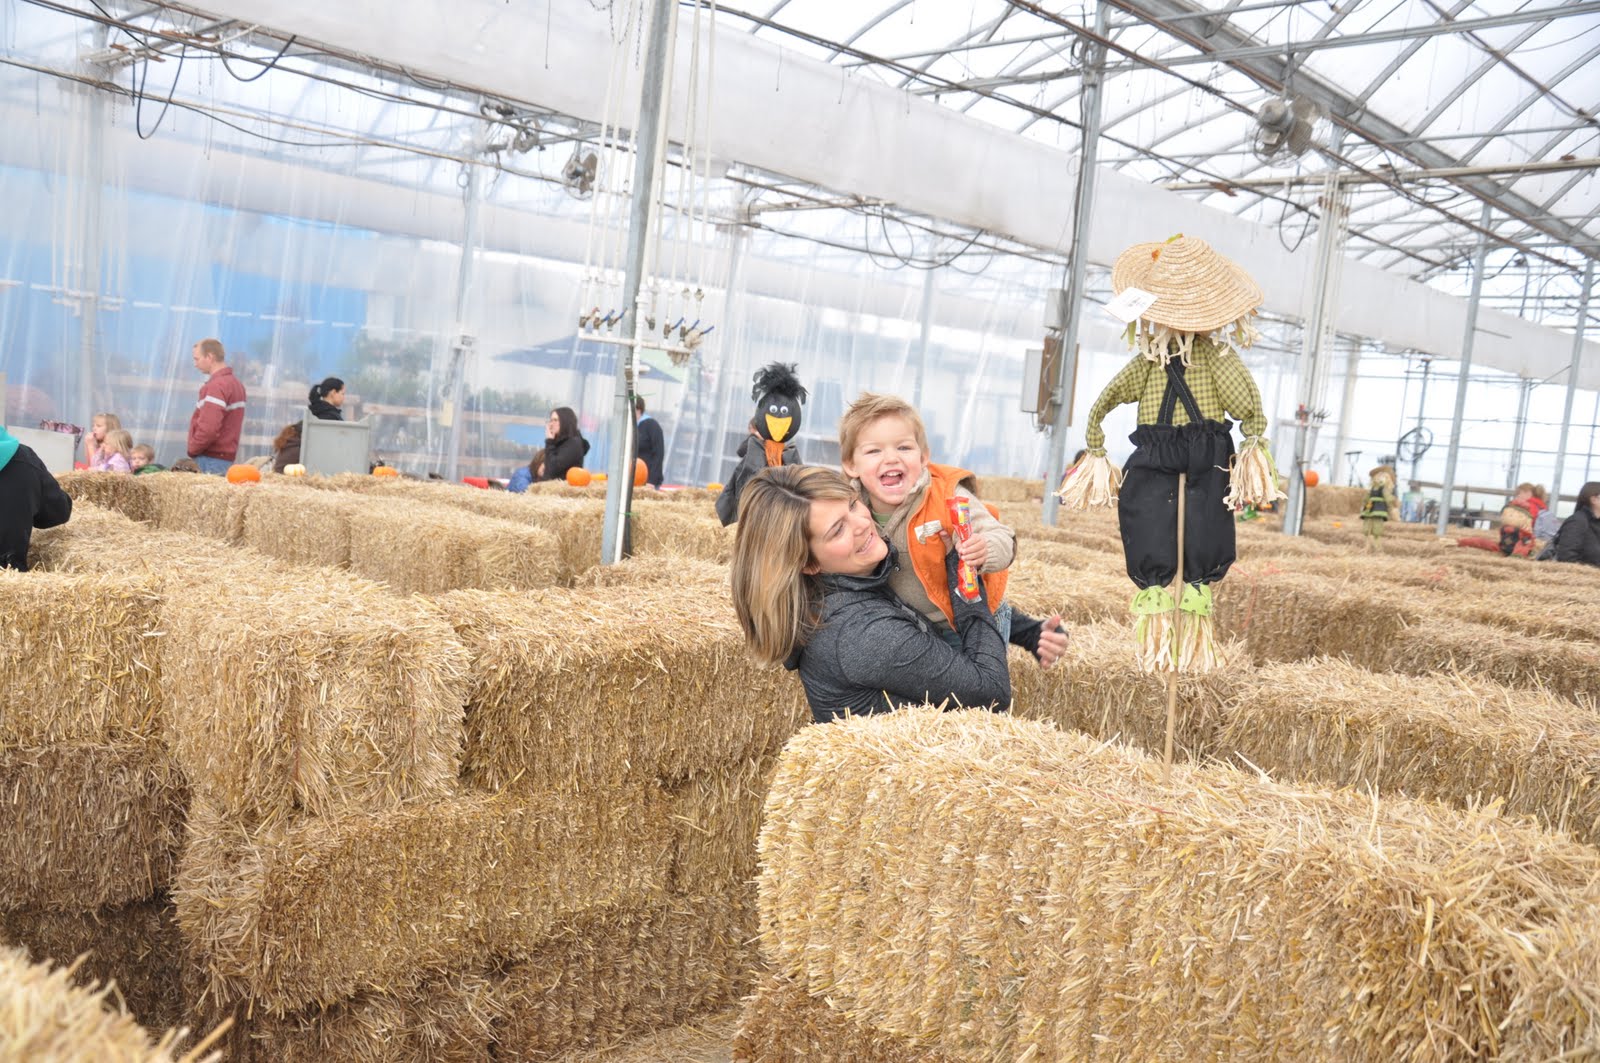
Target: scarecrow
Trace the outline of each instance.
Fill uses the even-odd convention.
[[[757,406],[749,424],[751,434],[741,442],[736,452],[739,460],[714,506],[722,524],[726,526],[737,520],[739,495],[744,484],[766,467],[800,464],[798,451],[792,442],[798,435],[802,419],[802,407],[808,397],[808,391],[800,384],[795,365],[774,362],[760,369],[753,376],[752,398]]]
[[[1062,501],[1071,508],[1117,505],[1128,575],[1139,589],[1132,602],[1140,666],[1148,672],[1199,673],[1217,666],[1210,585],[1224,577],[1235,558],[1235,513],[1280,499],[1259,390],[1234,348],[1247,347],[1259,337],[1251,322],[1263,294],[1248,275],[1201,240],[1178,235],[1165,242],[1136,244],[1117,257],[1111,277],[1117,294],[1134,287],[1155,298],[1129,326],[1127,338],[1136,353],[1095,401],[1087,421],[1088,454],[1059,489]],[[1137,428],[1129,438],[1136,448],[1122,471],[1107,459],[1101,422],[1114,406],[1138,402]],[[1245,443],[1235,456],[1229,415],[1241,422]]]
[[[1370,552],[1381,552],[1381,537],[1388,520],[1398,518],[1399,506],[1395,495],[1396,473],[1391,465],[1379,465],[1370,471],[1369,490],[1360,513],[1365,541]]]

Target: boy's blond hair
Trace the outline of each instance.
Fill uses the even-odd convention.
[[[153,446],[146,444],[138,444],[131,448],[130,457],[142,457],[148,462],[153,462],[155,458],[155,452]]]
[[[861,433],[871,424],[880,419],[890,416],[902,417],[911,427],[925,458],[931,453],[924,423],[914,407],[898,396],[863,392],[859,398],[848,407],[839,424],[839,437],[841,461],[851,461]]]

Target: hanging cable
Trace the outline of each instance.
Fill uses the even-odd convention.
[[[218,55],[225,70],[236,80],[242,83],[248,83],[258,80],[277,66],[278,62],[284,57],[288,50],[298,38],[297,35],[291,35],[276,55],[255,74],[248,77],[241,76],[232,69],[228,62],[228,55],[219,49]]]

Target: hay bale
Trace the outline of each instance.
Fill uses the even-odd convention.
[[[162,530],[194,534],[237,544],[243,541],[245,509],[260,484],[230,484],[222,477],[191,474],[156,474],[139,478],[148,482],[151,498],[151,520]]]
[[[330,492],[308,492],[286,486],[279,479],[253,486],[246,496],[241,542],[264,555],[292,563],[344,568],[350,567],[352,529],[350,517],[353,503],[359,505],[358,500]]]
[[[693,558],[719,564],[727,564],[731,558],[734,528],[724,526],[709,512],[702,514],[683,506],[659,504],[638,507],[633,515],[633,547],[635,555],[641,558],[658,558],[662,564],[674,563],[681,558]]]
[[[59,474],[56,478],[65,493],[73,499],[74,504],[87,503],[120,513],[134,521],[148,521],[153,519],[154,507],[149,482],[152,476],[135,476],[119,473],[78,471]]]
[[[162,895],[128,904],[75,912],[57,912],[32,909],[0,913],[0,944],[27,949],[35,962],[65,965],[78,963],[73,980],[84,989],[115,982],[110,998],[148,1029],[167,1030],[187,1023],[187,990],[193,980],[169,899]]]
[[[1016,608],[1041,619],[1058,612],[1069,625],[1119,620],[1132,624],[1129,605],[1137,588],[1126,576],[1119,564],[1106,563],[1098,568],[1072,568],[1024,560],[1011,570],[1005,596]]]
[[[1600,843],[1600,717],[1559,698],[1456,678],[1403,677],[1368,672],[1334,660],[1265,667],[1229,704],[1215,745],[1220,755],[1237,756],[1280,779],[1310,780],[1328,785],[1403,794],[1463,806],[1499,799],[1509,813],[1528,816],[1589,843]]]
[[[550,938],[523,961],[510,968],[498,993],[505,1019],[497,1025],[496,1058],[526,1061],[548,1060],[570,1053],[602,1051],[642,1031],[670,1026],[739,998],[749,987],[754,960],[755,903],[749,886],[704,896],[673,898],[644,910],[593,914]]]
[[[1592,704],[1600,702],[1600,652],[1595,646],[1547,637],[1531,636],[1474,623],[1438,617],[1426,617],[1400,631],[1385,648],[1381,664],[1389,670],[1416,675],[1456,672],[1515,687],[1546,690],[1563,697]]]
[[[1011,712],[1021,718],[1048,721],[1062,729],[1082,731],[1103,740],[1120,740],[1159,753],[1164,747],[1167,711],[1165,679],[1142,672],[1135,661],[1133,630],[1127,623],[1104,623],[1072,627],[1067,652],[1051,669],[1042,669],[1035,658],[1018,650],[1010,655],[1013,700]],[[1239,689],[1252,681],[1252,669],[1243,660],[1204,675],[1180,677],[1177,721],[1174,743],[1177,755],[1203,757],[1213,748],[1223,705]],[[1232,657],[1243,657],[1235,648]]]
[[[757,870],[756,848],[764,803],[776,765],[776,752],[758,759],[738,762],[720,770],[701,773],[668,788],[674,834],[670,889],[681,896],[706,894],[753,881]]]
[[[0,748],[87,739],[124,740],[161,733],[158,648],[160,600],[155,580],[135,575],[66,575],[48,571],[26,572],[0,570],[0,719]]]
[[[1157,760],[1003,715],[918,709],[806,730],[785,749],[769,799],[761,843],[763,949],[779,971],[865,1025],[955,1058],[1049,1061],[1089,1057],[1111,1046],[1136,1046],[1141,1058],[1351,1060],[1426,1053],[1441,1059],[1586,1057],[1600,1051],[1600,1004],[1589,990],[1600,956],[1600,852],[1570,839],[1490,815],[1423,803],[1293,789],[1229,769],[1176,766],[1166,784]]]
[[[344,1063],[489,1063],[493,1058],[494,1024],[501,1016],[495,992],[495,975],[474,972],[437,975],[420,984],[381,993],[365,993],[343,1004],[277,1017],[258,1012],[247,1016],[240,1007],[228,1039],[222,1045],[229,1063],[322,1063],[331,1059]]]
[[[147,898],[170,882],[176,866],[188,793],[185,780],[158,741],[100,742],[59,742],[39,747],[0,747],[0,909],[83,910]]]
[[[468,785],[485,790],[593,787],[628,777],[681,779],[773,751],[810,716],[802,688],[790,673],[753,663],[726,597],[620,585],[613,591],[544,591],[535,596],[497,592],[457,592],[439,597],[432,606],[451,627],[474,661],[468,689],[462,777]]]
[[[1320,484],[1305,490],[1305,516],[1307,520],[1314,519],[1344,517],[1358,519],[1369,490],[1359,486],[1336,486]]]
[[[175,1032],[156,1040],[130,1017],[113,1009],[109,989],[90,991],[75,984],[75,968],[31,964],[25,953],[17,949],[0,949],[0,1047],[10,1059],[110,1063],[172,1063],[181,1034]],[[205,1058],[220,1059],[216,1053]]]
[[[859,1022],[829,1004],[826,999],[810,996],[803,988],[779,974],[769,973],[762,978],[753,995],[745,1000],[733,1046],[734,1058],[743,1063],[815,1063],[819,1061],[850,1061],[854,1063],[953,1063],[958,1057],[945,1056],[907,1043]]]
[[[678,1063],[729,1063],[729,1049],[733,1042],[739,1019],[739,1007],[731,1006],[715,1012],[696,1017],[685,1023],[637,1036],[614,1048],[598,1052],[579,1052],[564,1058],[569,1063],[661,1063],[667,1059]]]
[[[1028,503],[1042,500],[1045,492],[1043,480],[1030,478],[994,476],[980,476],[978,480],[978,494],[984,501],[997,504],[1002,502],[1017,503]]]
[[[1047,540],[1025,540],[1019,539],[1016,558],[1011,569],[1013,573],[1038,564],[1074,569],[1092,569],[1096,571],[1122,571],[1121,558],[1101,550],[1093,550],[1072,543]]]
[[[1365,667],[1382,668],[1394,640],[1418,615],[1398,593],[1376,582],[1343,582],[1260,566],[1236,565],[1228,578],[1214,586],[1218,631],[1243,642],[1251,659],[1257,663],[1294,661],[1314,656],[1340,657]]]
[[[468,655],[448,627],[430,614],[425,603],[305,578],[255,583],[180,585],[169,579],[164,614],[167,634],[162,643],[163,691],[173,722],[172,750],[197,793],[246,826],[292,816],[374,811],[453,792],[459,762]]]
[[[730,593],[731,575],[728,566],[688,559],[664,565],[659,558],[632,557],[613,565],[598,565],[579,575],[573,582],[573,588],[603,589],[610,588],[657,588],[685,597],[701,597],[720,600],[728,610],[732,609]]]
[[[364,576],[385,582],[395,593],[438,593],[465,588],[539,588],[564,582],[568,576],[556,562],[557,537],[541,528],[475,515],[447,506],[421,504],[397,499],[368,497],[348,509],[351,569]]]
[[[663,895],[672,847],[668,800],[656,786],[642,786],[579,796],[548,794],[515,798],[480,794],[411,805],[380,813],[304,818],[288,826],[241,831],[230,816],[197,799],[190,812],[187,840],[174,893],[185,938],[210,977],[210,1001],[224,1005],[243,1000],[276,1016],[419,980],[429,970],[464,970],[502,956],[523,954],[584,911],[607,907],[639,907]]]
[[[228,1044],[228,1058],[243,1063],[317,1063],[329,1059],[359,1063],[464,1063],[497,1059],[532,1061],[597,1051],[636,1032],[673,1024],[737,998],[749,984],[756,908],[750,888],[741,891],[689,898],[674,897],[651,907],[590,913],[557,931],[512,963],[428,977],[417,985],[363,993],[343,1003],[280,1017],[241,1014],[238,1032]]]
[[[1067,544],[1114,557],[1120,567],[1124,550],[1117,525],[1078,520],[1082,514],[1073,514],[1074,522],[1055,527],[1018,525],[1014,527],[1019,540],[1035,540]]]

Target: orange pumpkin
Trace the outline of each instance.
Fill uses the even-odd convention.
[[[719,493],[723,490],[724,486],[721,482],[710,482],[705,485],[705,489],[709,492],[714,493]]]
[[[228,470],[226,476],[227,481],[234,484],[249,483],[258,483],[261,479],[261,473],[258,467],[246,464],[233,464]]]
[[[1319,474],[1314,470],[1306,470],[1304,474],[1304,482],[1307,487],[1314,487],[1318,485],[1319,481]]]
[[[571,467],[566,474],[566,482],[570,485],[576,487],[588,487],[592,481],[593,477],[589,471],[581,467]]]
[[[643,486],[647,483],[648,471],[646,464],[642,459],[636,459],[634,474],[634,486],[637,487]]]
[[[398,469],[388,466],[380,465],[372,470],[372,476],[380,478],[398,478],[399,474]]]

